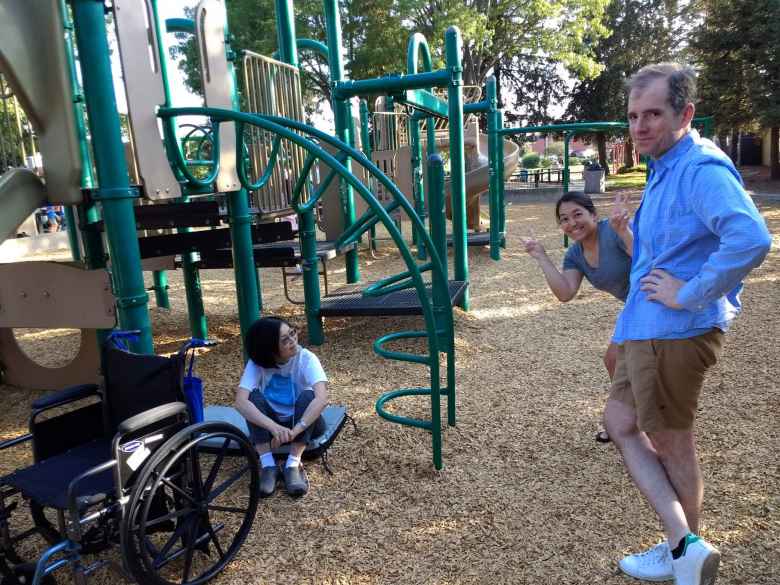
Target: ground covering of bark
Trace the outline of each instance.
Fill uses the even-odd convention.
[[[554,300],[533,260],[521,251],[520,238],[532,234],[541,239],[556,262],[563,256],[561,237],[553,218],[552,200],[536,201],[515,197],[508,208],[508,242],[500,263],[490,260],[487,250],[470,249],[472,310],[455,312],[457,357],[457,426],[444,431],[444,470],[433,469],[429,435],[421,430],[392,424],[376,416],[373,405],[380,393],[396,388],[429,385],[422,367],[383,360],[370,347],[379,335],[422,326],[417,318],[328,319],[325,345],[315,349],[330,377],[331,401],[346,404],[360,431],[346,427],[330,451],[333,476],[317,464],[309,464],[310,494],[295,502],[282,493],[262,502],[251,533],[238,558],[216,583],[429,584],[494,583],[619,584],[633,582],[618,573],[616,561],[625,554],[656,543],[661,536],[659,523],[631,483],[613,446],[593,441],[607,394],[608,379],[601,361],[620,304],[585,284],[577,299],[563,306]],[[778,456],[780,285],[780,204],[768,203],[760,207],[775,236],[773,248],[765,263],[748,277],[743,295],[744,311],[728,335],[722,361],[708,375],[699,414],[698,441],[706,488],[702,534],[723,551],[722,584],[768,585],[780,582],[780,484]],[[207,271],[202,275],[211,336],[220,344],[200,353],[198,364],[208,403],[230,404],[242,368],[234,285],[231,271]],[[172,311],[152,309],[156,347],[161,353],[175,350],[188,334],[181,274],[171,273]],[[21,331],[20,336],[31,354],[52,364],[64,359],[76,346],[73,332]],[[4,404],[0,417],[0,437],[8,438],[24,431],[28,404],[41,393],[0,386]],[[305,329],[302,308],[284,301],[278,270],[262,270],[265,309],[285,316]],[[362,254],[360,267],[366,280],[400,271],[397,253],[387,243],[376,260]],[[394,410],[411,416],[427,416],[427,401],[410,399],[395,402]],[[25,457],[2,453],[0,458],[4,472],[24,463]],[[334,263],[333,281],[344,281],[343,263]],[[96,576],[95,583],[114,582],[119,578],[107,572]],[[607,212],[609,198],[598,203]]]

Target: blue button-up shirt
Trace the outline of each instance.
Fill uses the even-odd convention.
[[[730,159],[709,140],[701,138],[693,129],[657,160],[651,162],[651,173],[633,223],[634,243],[629,292],[624,309],[618,319],[613,340],[618,343],[630,340],[686,338],[701,334],[715,327],[725,331],[741,308],[739,297],[744,277],[763,261],[771,246],[771,237],[763,219],[743,187],[741,178]],[[648,300],[646,292],[640,290],[640,280],[656,267],[686,282],[676,297],[683,309],[671,309],[659,302]]]

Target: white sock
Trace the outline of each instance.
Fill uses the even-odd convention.
[[[301,463],[301,457],[299,456],[295,456],[291,454],[289,454],[286,463],[285,467],[287,468],[292,467],[296,467],[300,465]]]
[[[275,460],[273,455],[271,451],[264,453],[260,456],[261,467],[273,467],[276,465]]]

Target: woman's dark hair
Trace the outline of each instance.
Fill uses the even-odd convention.
[[[282,325],[285,324],[292,327],[286,320],[276,317],[264,317],[254,322],[250,327],[246,336],[245,345],[246,352],[252,361],[259,366],[266,368],[273,368],[277,366],[276,358],[279,351],[280,330]]]
[[[597,211],[593,202],[589,196],[582,192],[571,191],[563,194],[557,201],[555,209],[556,219],[560,220],[560,207],[562,203],[569,202],[573,203],[582,207],[592,214],[597,216]]]

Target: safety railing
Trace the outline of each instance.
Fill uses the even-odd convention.
[[[349,184],[368,206],[368,210],[339,238],[337,245],[345,246],[355,241],[372,226],[381,223],[397,246],[407,270],[366,290],[364,294],[374,295],[407,288],[414,288],[419,299],[425,324],[425,331],[406,331],[393,333],[376,340],[374,350],[383,357],[424,365],[429,369],[430,386],[395,390],[383,395],[377,403],[377,410],[381,416],[400,423],[424,428],[432,432],[434,465],[442,468],[440,402],[442,394],[447,397],[448,422],[454,425],[455,411],[454,359],[454,337],[452,308],[449,296],[443,190],[443,170],[440,158],[432,163],[435,205],[441,212],[431,219],[430,235],[409,202],[393,183],[364,154],[333,137],[298,121],[278,116],[262,115],[210,108],[161,108],[157,114],[164,119],[191,116],[204,116],[209,119],[214,136],[218,136],[219,124],[231,122],[236,124],[236,152],[243,152],[246,146],[247,129],[256,128],[270,136],[277,149],[294,146],[307,153],[297,175],[287,177],[292,189],[291,207],[299,214],[301,248],[304,259],[304,281],[309,328],[318,326],[319,297],[314,219],[314,210],[327,187],[335,179],[339,178]],[[428,395],[431,401],[431,419],[417,419],[397,416],[383,411],[382,405],[396,396]],[[423,264],[417,263],[390,214],[396,208],[401,210],[418,231],[430,253],[428,261]],[[364,173],[391,194],[392,202],[384,207],[369,189],[346,166],[347,159],[364,168]],[[427,339],[427,355],[388,350],[385,346],[399,339],[422,338]],[[303,199],[304,188],[317,162],[330,170],[307,200]],[[243,187],[250,188],[251,184],[246,167],[248,162],[244,157],[238,162],[239,176]],[[441,386],[439,353],[446,353],[446,385]],[[188,172],[183,158],[179,156],[172,159],[182,173]],[[165,140],[179,152],[175,137],[168,132]],[[333,149],[335,154],[327,152],[325,144]],[[425,272],[431,273],[427,281],[422,277]],[[210,176],[218,165],[215,161]]]
[[[246,136],[243,141],[251,163],[246,175],[257,178],[254,184],[250,182],[256,207],[266,215],[291,210],[292,187],[290,178],[300,175],[306,155],[305,150],[295,144],[280,142],[276,136],[255,126],[245,127]],[[245,112],[266,115],[275,115],[300,122],[304,121],[304,109],[301,95],[300,74],[297,67],[250,51],[245,51],[242,63],[245,101],[243,108]],[[303,202],[308,199],[311,186],[308,181],[303,187],[301,195]]]

